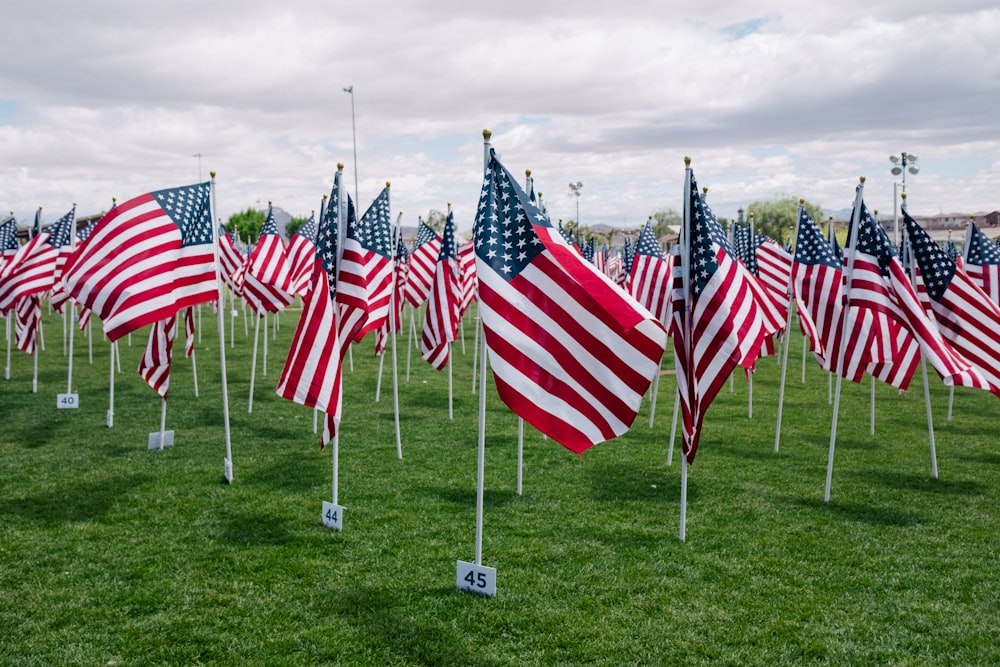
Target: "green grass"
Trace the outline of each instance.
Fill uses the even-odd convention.
[[[920,375],[906,395],[877,386],[876,437],[868,436],[869,384],[844,386],[831,503],[822,502],[831,416],[825,375],[810,361],[806,385],[800,382],[801,337],[793,341],[780,454],[773,451],[779,369],[773,358],[762,360],[754,379],[754,419],[747,419],[747,383],[740,377],[710,407],[698,459],[690,469],[686,543],[678,540],[680,465],[665,465],[674,378],[664,375],[652,431],[647,402],[629,434],[577,456],[526,428],[523,496],[516,496],[516,419],[488,392],[483,563],[497,569],[497,596],[489,599],[455,590],[455,560],[474,560],[477,402],[472,390],[472,328],[466,329],[466,355],[456,345],[454,422],[447,419],[447,373],[436,373],[413,352],[410,382],[400,384],[403,460],[396,459],[389,374],[375,403],[376,366],[369,339],[354,348],[354,372],[346,372],[338,501],[347,508],[343,533],[322,527],[319,506],[331,496],[331,450],[319,451],[310,411],[273,394],[297,314],[288,313],[270,349],[267,378],[258,374],[253,414],[247,414],[251,341],[238,321],[235,348],[227,345],[234,484],[223,481],[224,440],[215,323],[207,310],[198,361],[201,398],[193,399],[190,362],[176,360],[167,419],[177,444],[161,452],[146,451],[147,434],[159,429],[159,400],[134,371],[146,337],[121,345],[122,373],[116,376],[115,427],[106,429],[108,345],[95,340],[93,365],[87,364],[87,340],[77,335],[73,374],[80,410],[55,410],[56,394],[67,390],[58,319],[46,317],[47,350],[40,357],[39,392],[31,394],[32,359],[14,350],[11,379],[0,384],[0,665],[207,664],[274,665],[533,665],[712,664],[951,665],[1000,664],[1000,541],[995,520],[1000,494],[997,399],[983,392],[957,390],[952,421],[946,421],[947,389],[931,378],[940,478],[932,480]]]

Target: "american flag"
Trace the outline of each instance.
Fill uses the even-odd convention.
[[[1000,247],[988,239],[984,233],[975,224],[970,222],[966,242],[966,255],[964,267],[969,276],[990,298],[995,304],[1000,305]]]
[[[0,226],[0,275],[2,275],[3,269],[7,262],[17,251],[20,247],[17,236],[17,224],[15,218],[12,216]]]
[[[406,300],[415,308],[427,300],[433,280],[436,262],[441,248],[441,239],[434,230],[421,219],[419,223],[418,233],[413,247],[410,252],[409,263],[409,269],[405,294]]]
[[[790,291],[792,256],[774,240],[755,231],[751,240],[753,247],[753,252],[757,269],[755,274],[769,297],[784,319],[787,319],[790,300]]]
[[[15,337],[15,345],[21,350],[33,356],[37,350],[38,329],[41,317],[40,296],[36,294],[19,298],[14,309]]]
[[[156,322],[150,327],[149,337],[144,351],[139,363],[138,372],[145,382],[162,397],[166,398],[168,394],[172,349],[176,328],[176,314]]]
[[[842,323],[843,274],[842,265],[832,246],[823,236],[815,222],[803,206],[799,206],[795,251],[792,264],[793,291],[802,331],[810,340],[810,347],[825,370],[836,371],[837,358],[836,354]]]
[[[79,240],[73,241],[73,229],[75,225],[75,207],[49,228],[50,235],[49,243],[57,249],[57,253],[53,274],[53,283],[50,294],[50,304],[57,312],[62,313],[62,306],[70,297],[66,291],[62,278],[63,270],[68,259],[79,244]]]
[[[642,399],[658,369],[667,339],[663,328],[642,305],[613,285],[562,238],[491,152],[476,218],[474,234],[481,318],[498,393],[506,405],[525,421],[574,452],[580,453],[593,445],[625,433],[634,419]]]
[[[37,232],[40,227],[40,210],[36,213],[35,226],[36,234],[10,258],[0,273],[0,312],[8,312],[21,297],[42,293],[50,290],[55,285],[56,269],[62,247],[69,245],[69,235],[75,216],[75,208],[43,231]]]
[[[606,244],[602,244],[601,248],[595,251],[593,262],[596,269],[601,273],[607,275],[607,267],[606,267],[608,256],[608,248]]]
[[[954,384],[989,389],[986,379],[943,338],[934,321],[930,319],[918,299],[916,292],[899,259],[881,228],[877,225],[859,195],[860,211],[853,269],[849,279],[848,296],[850,305],[871,313],[874,318],[870,330],[876,334],[867,341],[861,336],[848,338],[844,347],[864,347],[877,350],[870,361],[899,364],[904,350],[900,348],[901,329],[907,330],[919,345],[922,353],[947,385]]]
[[[194,307],[188,307],[183,310],[182,314],[185,328],[185,356],[190,358],[194,352],[195,348],[196,329],[195,324]]]
[[[623,289],[628,290],[628,282],[630,278],[632,264],[634,257],[634,251],[631,240],[627,236],[624,240],[621,256],[622,258],[621,270],[616,274],[615,279],[616,283]]]
[[[688,293],[675,295],[674,313],[675,363],[681,404],[685,455],[689,464],[694,460],[706,409],[737,365],[749,370],[759,355],[766,332],[766,323],[751,285],[753,278],[744,265],[735,258],[719,222],[700,194],[693,173],[687,169],[690,198],[685,213],[690,212],[690,219],[684,221],[689,255],[681,261],[689,268]]]
[[[225,283],[236,296],[243,296],[244,275],[247,263],[243,255],[232,238],[233,232],[227,232],[224,227],[219,225],[218,233],[220,272]]]
[[[290,278],[290,288],[292,292],[305,296],[310,281],[312,265],[316,251],[316,225],[314,212],[296,231],[291,238],[287,250]]]
[[[388,184],[376,198],[358,222],[349,217],[342,258],[339,268],[337,299],[342,305],[342,322],[349,322],[348,327],[353,333],[352,340],[360,340],[368,333],[382,327],[388,319],[393,286],[393,241]]]
[[[243,296],[258,315],[268,312],[279,312],[295,301],[291,288],[291,277],[284,243],[279,234],[272,207],[269,205],[267,214],[259,236],[246,262],[246,268],[243,279]]]
[[[586,260],[592,263],[596,262],[595,261],[595,238],[591,237],[587,242],[581,249],[581,253]]]
[[[666,327],[668,322],[666,317],[672,282],[671,265],[663,254],[651,225],[648,221],[637,237],[629,282],[631,295],[645,307]]]
[[[391,320],[392,333],[400,331],[402,326],[402,306],[404,299],[403,293],[405,289],[408,270],[408,263],[409,253],[401,238],[397,238],[397,248],[395,258],[395,289],[393,297],[392,311],[390,319],[376,332],[374,355],[379,356],[385,352],[388,343],[389,325]]]
[[[100,220],[82,251],[67,264],[64,276],[68,291],[80,302],[102,318],[105,332],[112,342],[134,330],[171,316],[184,307],[218,299],[210,201],[211,183],[205,183],[162,190],[144,194],[118,205]]]
[[[464,317],[465,313],[476,298],[475,252],[472,240],[459,246],[458,252],[461,280],[461,294],[460,317]]]
[[[337,273],[338,235],[342,217],[340,199],[342,172],[338,169],[327,208],[317,229],[316,253],[310,275],[310,285],[303,299],[303,309],[281,374],[276,392],[279,396],[326,413],[323,446],[336,432],[340,422],[341,404],[342,355],[345,349],[337,330],[337,305],[335,301],[335,286]]]
[[[441,370],[446,366],[450,357],[451,343],[455,340],[460,316],[461,287],[456,249],[453,212],[448,211],[440,252],[437,260],[434,277],[427,303],[422,331],[421,350],[422,357],[436,369]]]
[[[943,336],[957,352],[969,360],[988,382],[990,391],[1000,396],[1000,307],[960,268],[948,256],[913,219],[904,208],[903,218],[917,266],[926,286],[936,321]]]

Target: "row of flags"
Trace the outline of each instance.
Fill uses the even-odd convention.
[[[693,462],[705,412],[724,381],[739,367],[748,373],[788,327],[792,302],[816,360],[826,369],[856,382],[866,373],[905,390],[922,355],[946,382],[999,392],[1000,249],[971,224],[964,258],[951,258],[903,211],[908,244],[898,254],[865,207],[860,186],[846,254],[800,209],[794,254],[749,226],[735,225],[727,236],[689,173],[684,211],[684,239],[676,253],[664,254],[649,224],[615,256],[595,251],[593,238],[580,249],[548,216],[490,152],[471,242],[458,245],[450,206],[442,236],[421,220],[414,246],[405,247],[391,218],[388,184],[360,218],[338,175],[317,219],[311,216],[285,245],[270,209],[254,247],[241,250],[239,240],[212,222],[212,182],[147,193],[113,207],[92,229],[73,239],[75,209],[42,232],[39,223],[28,244],[18,247],[13,219],[1,226],[0,311],[14,314],[20,336],[29,342],[38,317],[40,297],[48,292],[59,305],[72,298],[85,313],[97,312],[110,341],[152,324],[140,373],[165,398],[174,331],[184,322],[187,354],[193,347],[193,305],[221,301],[220,280],[259,314],[282,311],[300,297],[304,307],[277,386],[278,395],[327,413],[326,438],[335,435],[340,416],[341,366],[348,345],[372,333],[381,354],[391,333],[401,330],[403,305],[427,305],[420,343],[422,355],[436,370],[445,368],[460,320],[477,298],[489,357],[499,395],[514,413],[577,454],[628,429],[658,369],[668,335],[674,342],[686,462]]]

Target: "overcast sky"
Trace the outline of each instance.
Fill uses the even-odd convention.
[[[995,0],[802,2],[798,0],[716,1],[707,10],[671,0],[482,3],[454,0],[380,2],[254,1],[5,0],[3,15],[5,42],[0,74],[0,211],[14,210],[23,226],[40,204],[48,223],[78,201],[78,216],[94,213],[143,192],[192,183],[203,177],[216,170],[218,216],[271,201],[296,215],[307,215],[330,190],[337,162],[345,163],[345,184],[354,189],[351,97],[342,88],[354,85],[359,208],[363,211],[389,180],[393,213],[403,212],[406,225],[452,202],[460,230],[471,229],[481,184],[484,127],[493,130],[493,145],[507,168],[518,177],[530,168],[552,218],[576,218],[576,201],[567,184],[581,180],[580,221],[638,227],[656,209],[681,209],[685,154],[717,215],[728,216],[755,200],[787,195],[805,198],[831,211],[849,207],[859,175],[867,176],[865,203],[891,215],[894,194],[889,154],[915,153],[921,173],[907,177],[908,207],[916,214],[1000,209],[1000,11]]]

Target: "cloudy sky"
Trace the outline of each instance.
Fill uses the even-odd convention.
[[[907,178],[909,208],[916,214],[1000,209],[1000,10],[994,0],[824,2],[720,0],[703,9],[670,0],[481,3],[455,0],[379,2],[255,1],[5,0],[5,52],[0,62],[0,211],[12,210],[25,225],[39,204],[48,223],[78,201],[78,215],[100,212],[118,199],[197,181],[215,169],[219,217],[271,200],[295,215],[308,214],[330,189],[337,162],[345,163],[345,183],[355,185],[350,84],[356,111],[358,192],[362,211],[390,180],[392,207],[408,224],[451,201],[460,230],[472,228],[482,171],[482,130],[489,127],[502,162],[517,176],[529,168],[553,218],[575,218],[578,202],[582,223],[636,227],[657,209],[681,209],[685,154],[717,214],[728,216],[752,201],[788,195],[805,198],[831,211],[849,207],[859,175],[865,175],[868,207],[892,212],[891,154],[917,154],[920,173]],[[570,193],[568,182],[583,182],[579,201]]]

